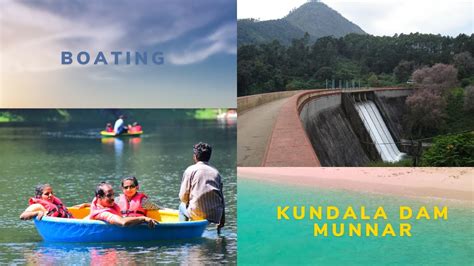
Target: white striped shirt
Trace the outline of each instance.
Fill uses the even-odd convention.
[[[197,163],[188,167],[184,172],[179,195],[181,201],[186,204],[188,213],[190,214],[192,220],[205,219],[214,223],[220,223],[221,219],[223,215],[225,206],[222,188],[223,188],[221,177],[216,169],[204,162],[197,162]]]

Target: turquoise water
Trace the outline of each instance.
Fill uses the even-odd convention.
[[[316,264],[327,265],[363,264],[398,265],[414,264],[473,265],[474,243],[474,210],[466,206],[435,200],[420,200],[398,197],[334,190],[326,190],[309,187],[300,187],[270,183],[238,177],[238,228],[239,232],[238,247],[238,265],[256,264]],[[335,206],[344,211],[350,204],[356,210],[361,206],[366,206],[367,213],[374,213],[377,206],[382,206],[394,228],[398,231],[399,218],[398,220],[399,206],[406,205],[417,211],[422,205],[431,210],[435,206],[448,206],[448,220],[407,220],[412,226],[412,237],[347,237],[313,237],[314,223],[342,223],[341,219],[330,221],[325,220],[319,221],[306,218],[302,220],[277,220],[277,206]],[[366,222],[348,219],[344,223],[349,223]],[[385,226],[386,222],[373,220],[368,223],[376,222]],[[291,211],[286,212],[292,218]]]

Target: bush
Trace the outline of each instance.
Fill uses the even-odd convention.
[[[434,139],[433,146],[423,153],[421,160],[423,166],[454,166],[459,167],[474,166],[474,133],[470,133],[445,136],[441,136]]]

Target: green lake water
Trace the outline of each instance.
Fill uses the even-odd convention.
[[[430,265],[474,265],[474,208],[456,203],[437,200],[421,200],[400,197],[335,190],[320,189],[313,187],[302,187],[265,182],[238,177],[239,194],[238,207],[239,251],[238,265],[260,264],[273,265]],[[303,220],[292,219],[292,211],[287,211],[291,220],[277,220],[277,206],[306,206],[308,209],[310,205],[317,206],[336,206],[343,212],[349,206],[354,207],[358,216],[360,206],[365,206],[368,213],[374,214],[376,207],[383,206],[389,221],[398,232],[399,218],[399,206],[410,206],[414,211],[423,206],[432,210],[434,206],[448,206],[448,220],[407,220],[412,225],[410,237],[347,237],[328,237],[314,236],[314,224],[333,223],[364,223],[368,221],[340,220],[310,220],[308,213]],[[372,220],[367,223],[378,223],[385,226],[386,221]]]
[[[101,138],[99,132],[102,128],[103,124],[51,124],[40,126],[32,126],[6,124],[0,125],[0,264],[25,264],[54,265],[89,264],[100,261],[105,265],[126,264],[182,263],[186,264],[205,263],[236,263],[237,252],[236,203],[237,199],[236,176],[236,126],[212,121],[199,121],[193,120],[171,121],[161,121],[142,122],[145,133],[139,138]],[[220,172],[223,178],[226,207],[226,224],[220,237],[213,227],[208,227],[202,238],[183,241],[166,241],[135,243],[108,243],[72,244],[44,243],[36,231],[33,221],[21,221],[18,216],[27,206],[28,198],[34,195],[34,187],[40,183],[51,183],[55,193],[68,206],[91,201],[94,195],[95,186],[101,181],[110,181],[117,192],[119,188],[121,176],[135,175],[140,183],[140,190],[148,194],[151,199],[163,206],[176,209],[179,203],[178,194],[183,171],[192,163],[192,145],[200,141],[209,142],[213,147],[211,162]]]

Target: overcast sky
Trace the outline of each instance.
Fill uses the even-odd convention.
[[[474,1],[450,0],[448,1],[434,0],[357,0],[353,1],[349,0],[321,0],[326,4],[333,9],[337,11],[346,18],[358,25],[367,33],[380,36],[385,35],[391,36],[397,33],[409,33],[413,32],[428,33],[456,36],[461,33],[472,34],[474,26]],[[292,9],[298,7],[307,2],[307,0],[238,0],[237,15],[238,19],[247,18],[257,18],[261,20],[266,20],[282,18]]]

